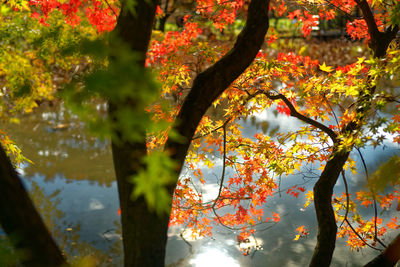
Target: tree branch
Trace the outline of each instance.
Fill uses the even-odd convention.
[[[345,150],[339,150],[339,143],[335,143],[333,151],[318,181],[314,187],[314,199],[315,207],[318,223],[318,230],[317,243],[310,265],[314,267],[325,266],[329,266],[333,253],[335,247],[337,228],[335,217],[331,202],[334,187],[341,171],[353,147],[353,145]],[[385,33],[380,33],[377,27],[371,10],[366,0],[357,0],[357,3],[360,7],[366,20],[370,37],[370,47],[373,51],[374,57],[378,58],[382,58],[386,55],[386,51],[390,42],[394,39],[399,28],[397,25],[393,27],[389,27]],[[368,78],[367,82],[368,92],[361,91],[357,103],[357,118],[343,127],[342,132],[346,134],[353,134],[354,131],[360,130],[365,120],[366,114],[370,108],[371,99],[376,89],[376,86],[371,85]]]
[[[327,134],[332,140],[335,143],[337,140],[337,136],[335,132],[326,126],[321,123],[303,115],[298,112],[290,101],[282,94],[272,95],[267,92],[263,92],[263,94],[267,96],[269,99],[273,100],[277,100],[279,99],[283,101],[290,110],[290,115],[297,118],[302,121],[311,125],[321,130]]]
[[[370,7],[366,0],[356,0],[357,5],[359,6],[362,12],[367,25],[370,38],[369,46],[374,52],[374,57],[381,58],[385,56],[387,48],[392,40],[394,39],[396,35],[399,30],[399,26],[395,25],[387,28],[385,32],[380,32],[377,26],[374,16]]]
[[[331,158],[327,161],[326,165],[314,187],[314,202],[318,224],[318,228],[317,243],[309,266],[316,267],[325,266],[329,266],[332,258],[333,252],[335,247],[337,228],[335,217],[331,202],[332,200],[333,189],[335,185],[339,175],[342,170],[344,165],[348,158],[350,152],[348,151],[338,150],[338,144],[335,144]]]
[[[375,19],[367,1],[365,0],[355,0],[355,1],[361,10],[368,27],[368,31],[370,36],[370,38],[375,40],[379,39],[380,32],[375,21]]]
[[[372,246],[365,241],[360,234],[356,231],[347,218],[345,218],[346,223],[347,223],[352,230],[363,243],[370,248],[376,250],[381,251],[381,250],[373,246]]]
[[[377,232],[378,234],[377,221],[377,205],[375,193],[373,190],[371,192],[373,197],[374,215],[374,237],[375,241],[378,241],[384,248],[388,247],[378,238]],[[369,181],[369,175],[366,163],[362,154],[359,148],[357,146],[356,149],[358,152],[360,156],[363,166],[366,176],[368,183]]]
[[[340,226],[339,225],[339,229],[345,221],[357,236],[364,244],[372,249],[380,251],[380,250],[371,245],[366,242],[364,238],[359,234],[358,233],[351,224],[348,219],[349,207],[349,196],[348,185],[345,176],[344,171],[343,169],[341,173],[342,175],[343,181],[345,186],[346,198],[346,212],[343,220]]]
[[[342,178],[345,186],[346,200],[346,209],[343,221],[342,222],[339,227],[340,228],[347,219],[347,218],[349,211],[349,194],[347,181],[344,174],[344,170],[342,170]]]

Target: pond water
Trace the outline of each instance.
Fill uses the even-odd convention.
[[[20,124],[8,125],[5,129],[11,137],[21,148],[25,156],[35,164],[24,164],[19,171],[44,217],[51,226],[58,243],[71,255],[77,257],[93,254],[102,259],[104,266],[122,266],[121,229],[118,212],[118,197],[109,144],[105,141],[101,141],[85,132],[83,124],[61,106],[41,107],[34,113],[22,116]],[[249,251],[249,256],[244,256],[239,250],[235,233],[222,227],[215,227],[213,237],[190,241],[181,237],[182,228],[172,227],[169,231],[169,239],[167,247],[166,266],[220,267],[251,266],[307,266],[315,246],[317,226],[313,206],[302,209],[304,203],[300,196],[298,200],[284,193],[267,201],[266,210],[279,212],[282,220],[277,224],[257,232],[255,238],[251,238],[252,245],[257,245],[262,249]],[[251,136],[265,128],[267,122],[270,130],[280,125],[280,130],[293,129],[302,125],[297,120],[266,111],[243,123],[246,135]],[[343,240],[338,240],[332,266],[359,266],[376,256],[376,251],[365,249],[359,252],[351,252]],[[379,150],[367,149],[362,152],[371,171],[398,151],[399,147],[387,146]],[[214,176],[221,174],[221,161],[216,157],[216,167],[211,170],[206,168],[202,171],[208,176],[206,188],[211,197],[216,194],[218,186]],[[281,188],[285,188],[295,183],[304,185],[310,190],[317,179],[312,177],[307,178],[297,175],[282,179]],[[348,177],[350,191],[363,187],[365,178],[362,174]],[[294,241],[295,229],[304,224],[310,232],[308,238]],[[335,190],[342,192],[344,184],[339,180]],[[396,211],[386,211],[387,216]],[[365,215],[373,211],[364,210]],[[354,158],[360,159],[355,153]]]

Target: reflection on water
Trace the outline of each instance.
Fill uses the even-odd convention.
[[[122,262],[121,254],[122,250],[120,235],[121,231],[116,212],[116,199],[107,191],[116,190],[115,186],[109,189],[84,182],[71,182],[67,184],[63,179],[56,177],[51,183],[47,182],[41,177],[36,176],[25,180],[27,186],[34,202],[57,243],[69,258],[71,263],[89,257],[95,264],[95,266],[120,266]],[[85,191],[85,187],[91,189]]]
[[[61,106],[55,107],[40,107],[36,113],[24,115],[21,119],[21,123],[8,125],[5,129],[10,136],[21,148],[25,156],[35,163],[33,164],[24,164],[18,171],[22,176],[35,204],[59,246],[69,257],[72,262],[85,257],[89,257],[96,262],[95,266],[122,266],[121,230],[118,213],[118,198],[109,145],[105,141],[101,141],[83,131],[84,125]],[[3,266],[4,261],[0,261],[0,266]]]
[[[48,181],[53,180],[58,174],[62,174],[67,181],[76,181],[80,180],[89,181],[96,184],[110,186],[115,179],[110,151],[110,147],[106,141],[102,141],[84,131],[84,124],[79,121],[77,117],[73,115],[60,105],[51,108],[47,107],[40,107],[35,113],[24,115],[21,119],[21,124],[9,124],[4,130],[9,133],[12,138],[23,150],[24,155],[35,163],[27,166],[24,170],[27,177],[31,177],[38,173]]]
[[[90,202],[84,200],[79,195],[88,193],[89,198],[96,191],[101,194],[101,189],[97,188],[90,192],[82,190],[76,194],[70,191],[75,191],[71,183],[67,184],[61,179],[55,178],[52,183],[46,183],[43,177],[36,176],[29,179],[25,179],[24,182],[35,204],[45,223],[62,251],[67,255],[70,262],[74,263],[84,259],[93,263],[91,266],[122,266],[122,260],[121,256],[122,248],[120,238],[121,229],[119,224],[115,217],[108,218],[106,222],[107,215],[110,211],[104,213],[98,216],[90,210]],[[10,245],[5,241],[4,236],[0,236],[0,266],[17,266],[16,260],[17,258],[10,248]],[[78,205],[68,208],[74,197],[81,200]],[[113,224],[114,228],[109,230],[102,235],[102,232]],[[85,207],[85,203],[89,203],[89,208]]]
[[[240,265],[233,258],[226,254],[226,251],[222,250],[223,249],[219,250],[215,248],[210,248],[200,253],[195,256],[190,262],[194,267],[218,267],[225,266],[236,267],[240,267]]]
[[[14,141],[22,148],[25,156],[35,164],[23,165],[19,171],[31,193],[36,204],[60,246],[72,259],[90,255],[99,261],[97,266],[122,266],[121,231],[118,213],[118,197],[109,146],[106,141],[101,141],[83,131],[84,125],[61,106],[51,108],[41,107],[36,113],[26,115],[21,118],[21,124],[7,126],[6,130]],[[190,231],[177,227],[169,228],[169,239],[167,247],[166,266],[184,267],[239,266],[247,267],[254,266],[307,266],[315,246],[317,227],[312,205],[304,210],[302,200],[283,194],[268,201],[265,210],[273,209],[281,214],[281,222],[263,232],[261,227],[254,237],[250,237],[248,241],[238,244],[235,232],[221,227],[215,227],[212,238],[195,239]],[[299,121],[285,117],[281,118],[272,112],[263,112],[253,119],[244,123],[245,135],[249,137],[260,131],[275,131],[279,124],[282,130],[300,126]],[[338,240],[332,266],[359,266],[374,257],[376,253],[366,249],[358,253],[351,253],[342,240]],[[205,167],[201,170],[207,175],[207,183],[204,187],[203,195],[210,200],[214,199],[218,191],[215,176],[221,174],[222,160],[216,156],[212,159],[217,163],[212,171]],[[364,155],[370,166],[378,166],[380,162],[398,151],[390,147],[385,150],[364,150]],[[281,188],[298,183],[305,183],[306,189],[312,189],[316,176],[304,177],[297,175],[282,179]],[[307,238],[294,242],[295,230],[299,225],[305,225],[311,234]],[[349,178],[350,191],[363,186],[364,177],[353,176]],[[4,239],[0,236],[0,267],[4,261],[3,255],[12,255],[4,244]],[[343,191],[343,185],[340,180],[335,190]]]

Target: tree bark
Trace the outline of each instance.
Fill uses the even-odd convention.
[[[51,235],[33,204],[21,181],[2,147],[0,145],[0,222],[10,241],[16,251],[20,256],[20,260],[23,265],[29,267],[45,267],[68,266],[60,250],[57,246]]]

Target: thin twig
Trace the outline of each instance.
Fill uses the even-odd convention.
[[[206,136],[224,127],[224,125],[225,125],[230,121],[231,121],[233,117],[229,117],[223,124],[223,125],[220,126],[213,129],[206,133],[193,137],[192,140],[195,140]]]
[[[223,128],[223,159],[222,172],[220,181],[220,185],[219,189],[218,194],[212,206],[212,209],[215,209],[214,208],[217,203],[219,198],[220,198],[223,186],[224,179],[225,179],[226,161],[226,127],[230,120],[228,120],[224,123]]]
[[[336,124],[339,125],[339,122],[335,112],[329,102],[330,101],[326,101],[326,102],[332,113],[334,117]]]
[[[185,228],[184,230],[180,232],[180,236],[183,240],[189,247],[189,250],[190,254],[193,254],[193,251],[192,244],[191,244],[184,238],[183,234],[186,230]]]
[[[386,248],[387,246],[378,238],[377,234],[378,230],[377,225],[377,206],[375,194],[374,190],[371,188],[370,188],[372,195],[373,199],[374,213],[374,239],[384,247]],[[358,152],[360,156],[363,166],[367,179],[368,182],[369,180],[369,175],[366,163],[362,154],[359,148],[357,146],[356,149]]]
[[[117,19],[118,17],[118,16],[114,9],[113,9],[107,0],[104,0],[104,1],[107,5],[112,11],[114,14]]]
[[[347,218],[349,211],[349,202],[350,202],[349,200],[348,185],[345,177],[344,170],[342,170],[342,176],[345,187],[346,197],[346,210],[344,218],[342,222],[339,227],[339,228],[342,227],[343,223],[347,220]]]
[[[376,250],[381,251],[383,250],[376,248],[373,246],[367,243],[363,237],[358,234],[358,233],[353,227],[349,221],[347,217],[349,208],[349,201],[348,186],[347,182],[345,178],[344,171],[342,171],[342,175],[345,187],[346,193],[347,204],[346,205],[346,211],[344,219],[341,225],[340,224],[340,228],[345,220],[346,222],[352,230],[363,243],[369,247]]]
[[[369,247],[373,249],[379,251],[383,251],[380,249],[376,248],[373,246],[372,246],[365,241],[363,237],[359,235],[357,231],[356,231],[346,217],[345,220],[346,222],[352,230],[363,243]]]

